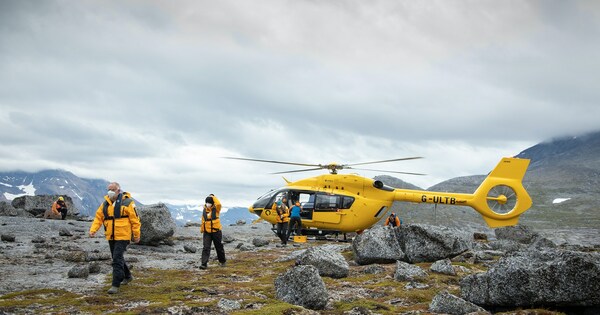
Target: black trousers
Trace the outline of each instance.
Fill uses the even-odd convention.
[[[68,209],[63,207],[59,210],[61,214],[61,219],[64,220],[65,220],[68,210]]]
[[[277,223],[277,235],[280,239],[281,240],[281,244],[287,244],[288,236],[288,222],[284,222],[282,223]]]
[[[301,235],[301,230],[302,226],[301,219],[300,217],[291,217],[289,223],[288,231],[287,235],[288,239],[291,234],[292,229],[294,229],[294,225],[296,225],[296,235]]]
[[[209,259],[211,248],[211,244],[214,244],[215,249],[217,253],[217,258],[220,263],[225,263],[226,261],[225,253],[224,248],[222,242],[222,230],[217,232],[210,233],[204,232],[203,235],[203,245],[202,256],[201,261],[202,265],[207,265]]]
[[[109,240],[109,244],[112,258],[113,276],[112,277],[112,286],[116,287],[120,287],[122,281],[127,278],[131,278],[131,274],[129,269],[126,263],[125,264],[124,254],[130,241],[122,240]]]

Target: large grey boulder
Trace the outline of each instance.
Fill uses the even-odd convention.
[[[324,283],[320,276],[316,267],[309,265],[301,265],[294,267],[279,275],[275,280],[275,289],[277,298],[285,302],[315,310],[321,310],[325,308],[328,298],[328,293]]]
[[[394,230],[399,243],[402,250],[406,256],[404,260],[411,263],[426,262],[435,262],[435,261],[456,256],[470,249],[471,242],[470,236],[464,232],[449,228],[422,224],[408,224]]]
[[[397,240],[393,229],[388,227],[380,226],[376,226],[353,238],[352,247],[356,263],[363,265],[378,263],[392,263],[398,260],[403,260],[405,256]]]
[[[429,311],[436,313],[450,314],[455,315],[461,315],[476,312],[486,313],[489,314],[486,310],[480,307],[461,298],[449,293],[448,291],[444,290],[436,295],[432,300],[429,306]]]
[[[528,226],[522,225],[517,225],[515,226],[510,226],[498,228],[495,229],[494,232],[498,240],[508,240],[523,244],[530,244],[534,242],[540,235]]]
[[[30,213],[35,216],[42,215],[46,210],[51,208],[54,201],[58,199],[59,195],[37,195],[35,196],[23,196],[15,198],[11,203],[14,208],[18,209],[22,209]],[[72,198],[69,196],[60,195],[64,197],[66,205],[68,209],[67,215],[78,215],[79,211],[73,204]]]
[[[137,211],[141,224],[141,235],[140,244],[156,246],[161,242],[166,240],[174,234],[176,229],[176,225],[166,205],[162,203],[151,205],[138,207]]]
[[[349,265],[344,258],[339,252],[328,250],[327,245],[320,247],[312,247],[308,249],[297,259],[297,263],[301,265],[312,265],[318,269],[320,276],[325,276],[333,278],[343,278],[348,276],[349,270]]]
[[[551,306],[600,306],[600,254],[549,249],[543,251],[531,250],[513,253],[500,259],[497,264],[486,272],[467,276],[460,282],[462,298],[479,305],[502,306],[534,306],[538,305]]]
[[[2,201],[1,203],[0,201],[0,216],[18,216],[17,209],[7,202]]]

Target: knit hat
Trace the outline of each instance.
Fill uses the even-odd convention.
[[[208,196],[207,198],[206,196],[205,203],[209,203],[213,204],[214,202],[213,198],[210,196]]]

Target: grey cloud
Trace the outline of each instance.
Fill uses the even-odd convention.
[[[25,157],[41,166],[75,168],[83,173],[130,177],[131,185],[149,196],[178,198],[213,188],[241,197],[246,190],[254,194],[280,182],[268,177],[255,182],[242,170],[203,166],[207,153],[197,150],[197,164],[178,155],[186,148],[210,147],[241,156],[315,163],[348,163],[423,154],[433,155],[431,165],[446,176],[452,175],[436,155],[459,156],[477,148],[504,154],[520,145],[532,144],[557,135],[587,131],[600,126],[599,90],[596,85],[599,20],[598,5],[582,2],[451,2],[375,1],[368,4],[358,1],[336,2],[305,1],[283,2],[193,1],[176,3],[153,1],[131,3],[96,1],[70,3],[58,1],[5,1],[0,4],[0,136],[3,146],[2,169]],[[261,174],[286,168],[243,166]],[[157,182],[169,183],[166,189],[154,188]],[[457,169],[478,171],[465,164]],[[33,169],[34,163],[22,163]]]

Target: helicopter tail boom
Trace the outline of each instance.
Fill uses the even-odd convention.
[[[425,191],[417,191],[396,189],[394,200],[462,206],[470,206],[482,215],[489,227],[498,227],[516,225],[520,215],[530,208],[532,200],[522,184],[522,180],[529,164],[529,159],[503,158],[494,169],[484,180],[473,194],[449,193]]]

